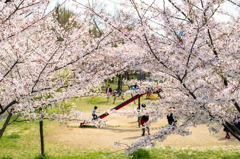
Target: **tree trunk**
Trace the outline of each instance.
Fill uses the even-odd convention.
[[[122,85],[123,87],[123,77],[124,76],[120,75],[121,76],[121,80],[120,85],[121,89],[120,87],[121,92],[123,92]],[[125,75],[125,77],[126,77],[126,76]]]
[[[130,79],[130,76],[127,70],[125,73],[127,81],[128,80]]]
[[[43,129],[43,118],[39,123],[40,129],[40,133],[41,147],[41,152],[42,156],[45,156],[44,149],[44,142]],[[40,107],[40,112],[41,114],[41,110],[42,110]]]
[[[12,113],[12,109],[9,113],[7,118],[1,130],[0,131],[0,138],[1,138],[10,120],[12,116],[12,115],[11,111]]]
[[[119,92],[120,91],[121,79],[121,75],[118,75],[118,86],[117,91]]]

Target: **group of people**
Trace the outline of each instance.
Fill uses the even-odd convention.
[[[146,115],[140,116],[138,118],[139,128],[141,124],[142,128],[142,136],[145,136],[145,132],[147,128],[148,135],[150,135],[150,130],[148,126],[145,124],[147,123],[149,119],[149,115],[147,113]],[[174,125],[175,127],[175,123],[178,121],[174,119],[172,112],[175,108],[176,109],[175,107],[171,107],[170,110],[171,111],[169,115],[167,115],[168,123],[170,125]],[[92,112],[93,120],[97,119],[98,117],[96,113],[100,113],[97,110],[97,108],[99,107],[95,106]],[[139,114],[140,112],[140,110],[145,111],[146,109],[146,104],[143,104],[141,105],[142,107],[139,106],[137,109]]]
[[[149,119],[149,115],[142,115],[144,116],[140,116],[139,119],[139,123],[142,127],[142,136],[145,136],[145,129],[147,129],[148,133],[148,135],[150,135],[150,131],[148,126],[146,124]],[[98,117],[96,113],[99,113],[97,110],[98,107],[96,106],[94,106],[94,108],[92,112],[93,120],[97,119]],[[142,110],[146,110],[146,104],[142,104],[142,108],[141,108]],[[140,109],[139,107],[138,112],[140,112]]]
[[[125,100],[124,95],[124,93],[120,91],[115,91],[117,90],[113,91],[112,89],[108,83],[108,87],[106,88],[107,100],[107,104],[110,100],[111,93],[113,95],[114,99],[113,105],[115,102],[117,97],[121,96],[121,99]]]
[[[148,114],[141,116],[138,117],[139,128],[141,124],[142,128],[142,136],[145,136],[145,132],[147,128],[148,134],[149,135],[150,135],[150,131],[148,126],[145,124],[147,123],[149,119],[149,115]],[[173,112],[176,108],[177,107],[171,107],[170,110],[170,114],[167,115],[168,123],[170,125],[176,126],[177,119],[176,121],[175,117],[174,119]],[[146,104],[142,104],[142,107],[139,106],[137,109],[140,114],[140,109],[142,110],[146,110]]]
[[[148,126],[145,124],[147,123],[149,119],[149,115],[145,114],[147,115],[139,116],[138,118],[139,128],[141,124],[142,128],[142,136],[145,136],[145,132],[147,128],[148,135],[150,135],[150,131]],[[113,104],[114,104],[118,93],[118,96],[122,95],[121,96],[121,97],[124,101],[124,96],[122,92],[113,91],[109,84],[108,83],[108,87],[106,88],[107,100],[107,104],[110,100],[110,97],[112,93],[114,97],[114,101]],[[168,124],[171,125],[175,125],[176,121],[173,116],[172,111],[171,112],[168,116],[167,114]],[[95,106],[92,112],[93,120],[97,119],[98,117],[96,113],[100,113],[97,110],[97,108],[99,107]],[[137,110],[138,110],[139,114],[140,113],[140,109],[142,110],[146,110],[146,104],[142,104],[140,108],[140,105]],[[175,109],[175,107],[171,107],[174,109]],[[136,86],[137,88],[137,85]]]

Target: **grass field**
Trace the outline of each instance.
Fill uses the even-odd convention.
[[[38,129],[38,123],[28,123],[24,122],[22,123],[17,123],[7,129],[7,131],[3,137],[0,141],[0,148],[2,152],[0,155],[0,159],[26,159],[41,158],[39,155],[40,149],[40,145]],[[218,158],[227,159],[236,159],[240,158],[240,147],[226,147],[205,149],[203,148],[179,148],[167,146],[162,146],[157,148],[147,148],[134,153],[133,158],[166,159],[186,159],[191,158],[198,159],[220,159]],[[45,147],[47,154],[45,158],[50,159],[87,159],[85,158],[94,159],[107,158],[111,159],[124,158],[132,158],[126,156],[123,151],[112,151],[107,149],[104,151],[82,151],[75,147],[67,145],[63,145],[55,143],[49,143],[47,140],[45,143]],[[44,133],[47,134],[52,132],[54,130],[49,130],[48,127],[51,124],[59,124],[55,122],[52,123],[44,121]]]
[[[133,158],[156,159],[156,158],[163,159],[189,159],[187,158],[212,159],[236,159],[240,158],[240,147],[226,146],[209,147],[205,148],[201,147],[197,148],[193,148],[166,146],[159,146],[155,148],[146,148],[142,150],[139,150],[130,157],[126,157],[124,151],[124,147],[120,148],[117,150],[108,148],[96,149],[87,151],[77,145],[84,145],[83,141],[78,140],[80,144],[73,143],[72,141],[80,139],[72,136],[74,139],[69,141],[67,137],[64,142],[60,142],[61,138],[72,134],[68,133],[75,130],[79,138],[86,138],[86,135],[81,136],[86,129],[93,130],[97,133],[101,132],[90,126],[89,128],[81,129],[77,128],[77,124],[72,126],[67,125],[56,122],[51,122],[44,120],[45,151],[47,159],[85,159],[87,158],[92,159],[109,158],[114,159],[121,158]],[[0,140],[0,148],[2,153],[0,153],[0,159],[40,159],[40,147],[39,126],[38,122],[17,122],[9,126]],[[104,103],[98,98],[91,104],[91,97],[86,97],[84,98],[74,98],[69,100],[70,103],[75,103],[76,107],[76,110],[87,112],[87,116],[91,116],[90,113],[95,105],[99,106],[100,111],[109,109],[123,102],[119,97],[115,104],[110,103],[106,104],[106,96],[104,99]],[[102,130],[103,133],[110,132],[110,134],[116,133],[120,134],[121,131],[126,134],[126,132],[134,132],[136,128],[135,128],[130,125],[127,130],[125,126],[119,125],[119,129],[115,128]],[[47,110],[52,113],[59,113],[60,111],[59,107],[55,107]],[[58,141],[50,139],[59,134],[62,134]],[[0,121],[0,127],[3,125],[4,121]],[[130,98],[132,96],[126,96],[126,99]],[[144,97],[140,99],[144,103]],[[133,141],[138,138],[133,137]],[[97,135],[95,139],[99,139]],[[231,140],[227,140],[227,144]],[[68,132],[63,132],[69,129]],[[125,139],[131,138],[131,136]],[[100,145],[95,145],[99,147]]]

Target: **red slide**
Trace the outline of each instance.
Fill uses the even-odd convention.
[[[113,109],[118,110],[121,108],[134,101],[142,96],[151,92],[152,91],[149,91],[143,94],[138,94],[124,102],[117,106],[111,109],[111,110],[115,110]],[[98,117],[99,118],[94,119],[93,120],[99,119],[100,118],[101,119],[102,119],[110,114],[107,113],[107,112],[103,114]],[[84,124],[84,122],[80,124],[80,126]]]

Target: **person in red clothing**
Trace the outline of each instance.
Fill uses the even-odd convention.
[[[142,124],[142,132],[143,130],[142,136],[145,136],[145,129],[147,129],[148,133],[149,136],[150,134],[149,128],[146,126],[146,124],[149,119],[149,115],[143,115],[142,117],[141,115],[140,124],[141,126]],[[145,109],[146,105],[147,104],[142,104],[142,110],[146,110],[146,107]]]
[[[124,72],[122,75],[122,79],[126,79],[126,76]]]

